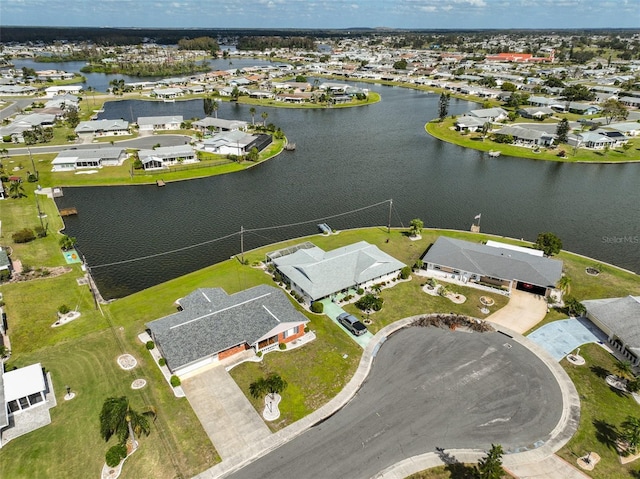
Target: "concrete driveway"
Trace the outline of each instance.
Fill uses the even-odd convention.
[[[250,454],[257,453],[260,449],[256,448],[256,444],[272,433],[226,370],[223,365],[217,365],[183,381],[182,387],[193,409],[220,456],[224,460],[235,455],[240,451]]]
[[[486,320],[505,327],[522,334],[530,329],[540,322],[545,316],[547,312],[547,303],[544,297],[517,290],[512,290],[511,296],[507,305],[501,309],[487,317]]]

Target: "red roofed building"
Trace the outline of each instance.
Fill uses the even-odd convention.
[[[529,63],[550,62],[554,62],[554,51],[552,50],[549,57],[535,57],[531,54],[525,53],[512,53],[514,52],[501,53],[494,55],[489,55],[485,57],[486,61],[508,62]]]

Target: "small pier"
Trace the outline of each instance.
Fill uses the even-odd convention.
[[[156,185],[159,187],[163,187],[165,186],[165,182],[161,179],[157,179],[159,180],[156,180]]]
[[[322,233],[327,235],[331,234],[332,230],[331,229],[327,224],[323,223],[324,224],[319,224],[317,225],[319,229]]]
[[[498,157],[502,154],[501,153],[500,151],[496,151],[492,150],[488,152],[488,155],[491,157]]]
[[[68,216],[77,215],[78,213],[76,207],[71,207],[67,208],[64,208],[59,210],[59,212],[60,216],[64,217]]]
[[[287,143],[284,148],[285,151],[294,151],[296,148],[296,144],[294,143]]]

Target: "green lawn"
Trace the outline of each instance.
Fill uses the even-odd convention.
[[[453,129],[455,119],[447,118],[443,122],[433,121],[426,124],[425,128],[427,132],[438,139],[464,147],[484,151],[499,151],[504,155],[541,160],[568,162],[617,162],[640,161],[640,141],[636,139],[629,141],[632,147],[626,151],[619,149],[606,151],[596,151],[580,148],[574,156],[572,146],[562,145],[550,149],[544,148],[537,153],[530,148],[496,143],[487,138],[483,142],[481,133],[461,134]],[[567,155],[564,159],[557,156],[560,150],[564,150]]]
[[[615,358],[598,345],[590,344],[580,348],[580,355],[587,361],[585,366],[574,366],[563,359],[561,363],[575,384],[579,394],[581,403],[580,425],[577,432],[567,445],[557,453],[571,464],[575,464],[577,459],[592,450],[601,456],[601,460],[592,472],[583,471],[595,479],[623,479],[637,477],[640,472],[640,465],[637,461],[621,466],[614,446],[615,438],[621,423],[630,415],[640,418],[640,406],[629,394],[621,394],[606,384],[605,377],[609,374],[615,374]]]
[[[329,236],[315,235],[308,238],[291,240],[245,253],[249,266],[232,259],[153,287],[102,306],[105,316],[95,309],[88,286],[78,286],[76,280],[82,273],[77,266],[63,276],[0,286],[6,303],[13,353],[9,366],[19,366],[38,361],[52,371],[56,393],[61,396],[66,383],[80,394],[75,402],[59,404],[53,411],[53,424],[9,443],[0,453],[0,476],[15,477],[47,476],[49,470],[69,469],[68,477],[85,477],[88,469],[99,471],[107,445],[100,441],[97,429],[97,415],[105,396],[127,394],[138,408],[150,403],[158,409],[158,420],[150,437],[142,439],[142,449],[128,460],[122,477],[188,477],[214,464],[218,457],[185,399],[174,399],[169,388],[136,336],[145,329],[145,323],[176,311],[174,301],[199,287],[221,287],[232,293],[260,284],[274,284],[270,276],[249,265],[264,258],[264,254],[308,239],[326,251],[364,239],[411,266],[438,236],[443,234],[474,241],[485,240],[493,236],[463,232],[423,230],[421,240],[411,242],[404,231],[379,227],[344,231]],[[282,418],[270,425],[275,431],[308,414],[332,398],[351,378],[362,352],[352,339],[326,317],[305,312],[311,321],[309,327],[316,332],[318,339],[296,350],[266,354],[262,363],[244,364],[232,370],[232,374],[246,395],[250,383],[271,372],[278,372],[289,384],[281,404]],[[425,279],[414,275],[411,281],[401,282],[381,292],[386,303],[381,311],[372,315],[372,332],[402,317],[423,313],[452,311],[479,316],[478,291],[453,287],[469,299],[459,306],[444,298],[432,297],[420,291]],[[573,281],[574,292],[581,300],[591,294],[614,297],[622,292],[640,293],[640,283],[636,277],[606,266],[600,278],[582,277],[579,272],[594,262],[562,252]],[[60,328],[51,329],[57,307],[62,304],[79,308],[82,317]],[[18,224],[19,212],[30,199],[4,201],[0,219]],[[139,358],[139,366],[131,374],[121,371],[114,360],[124,350]],[[48,247],[45,238],[27,246],[36,249],[38,245],[52,248],[43,256],[50,264],[63,262],[55,241]],[[128,387],[136,376],[146,378],[150,384],[141,392],[134,392]],[[60,450],[60,443],[73,447],[76,453],[71,461]],[[498,303],[492,311],[506,302],[500,295],[491,295]],[[299,374],[299,364],[305,364],[305,375]],[[252,400],[257,410],[261,412],[262,403]],[[22,457],[30,457],[29,466],[25,467]],[[516,240],[499,238],[509,243],[523,244]],[[352,304],[346,310],[357,312]]]
[[[475,477],[474,472],[475,474],[476,469],[474,464],[455,463],[447,466],[440,466],[416,473],[409,476],[405,479],[471,479]],[[501,478],[511,478],[514,477],[505,472]]]

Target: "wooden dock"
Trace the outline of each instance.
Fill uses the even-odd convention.
[[[156,185],[159,187],[163,187],[165,186],[165,182],[161,179],[157,179],[159,180],[156,180]]]
[[[71,208],[66,208],[60,209],[59,214],[63,217],[75,215],[79,214],[78,213],[76,207],[69,207]]]

